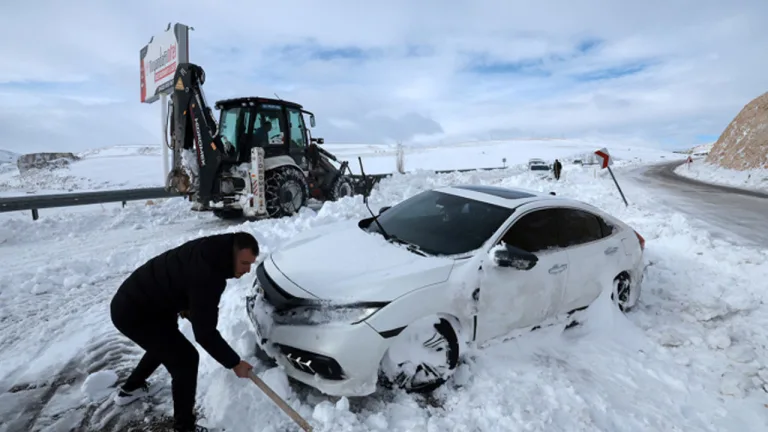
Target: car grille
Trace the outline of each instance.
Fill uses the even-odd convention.
[[[310,375],[316,375],[328,380],[343,380],[345,376],[341,367],[337,361],[332,358],[322,355],[280,344],[276,344],[280,351],[291,364],[295,368]]]

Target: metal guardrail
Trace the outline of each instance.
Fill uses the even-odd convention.
[[[0,198],[0,212],[32,210],[33,219],[37,220],[39,216],[38,210],[46,208],[68,207],[72,206],[98,204],[113,202],[122,202],[124,206],[127,201],[144,200],[183,196],[176,193],[169,192],[160,186],[156,188],[146,188],[88,192],[24,196]]]
[[[185,195],[166,191],[162,186],[155,188],[146,188],[88,192],[56,194],[8,197],[0,198],[0,212],[22,211],[31,210],[33,220],[37,220],[39,216],[38,210],[48,208],[54,208],[107,203],[114,202],[122,202],[123,206],[129,201],[156,199],[162,198],[181,197]],[[486,171],[503,169],[507,167],[496,167],[494,168],[480,168],[449,170],[423,170],[440,174],[456,172]],[[352,179],[357,193],[361,193],[365,186],[362,175],[352,175]],[[384,178],[392,176],[394,174],[373,174],[367,176],[373,186]]]

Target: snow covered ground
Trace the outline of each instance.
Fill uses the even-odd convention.
[[[428,188],[455,183],[491,184],[549,191],[587,201],[627,221],[646,238],[646,258],[650,264],[638,307],[624,317],[604,302],[592,312],[587,326],[572,332],[518,340],[470,352],[455,379],[431,400],[395,392],[353,400],[330,398],[288,382],[280,369],[261,370],[260,375],[319,431],[673,431],[768,431],[768,349],[768,309],[764,282],[768,276],[768,251],[714,239],[709,233],[694,228],[684,216],[659,205],[656,194],[623,178],[621,173],[639,163],[686,157],[654,150],[608,148],[625,161],[617,161],[614,171],[631,205],[626,208],[607,172],[565,163],[563,180],[554,184],[520,168],[529,157],[566,158],[579,147],[562,148],[540,141],[511,147],[422,149],[406,156],[406,169],[435,168],[431,163],[484,166],[507,156],[509,169],[437,175],[423,171],[382,180],[370,199],[372,209],[392,204]],[[142,353],[113,329],[108,313],[109,300],[119,284],[133,269],[157,253],[200,235],[245,230],[254,234],[262,245],[262,258],[298,233],[346,219],[368,215],[360,197],[353,197],[284,219],[240,224],[218,220],[208,213],[189,212],[189,203],[179,199],[162,200],[150,205],[140,202],[81,210],[61,209],[41,213],[41,219],[33,222],[28,214],[4,214],[0,227],[0,400],[0,432],[23,430],[67,431],[74,425],[90,425],[85,430],[120,430],[127,421],[171,411],[169,378],[162,368],[155,375],[168,384],[152,401],[118,409],[108,400],[106,388],[127,375]],[[222,368],[198,347],[201,357],[197,402],[208,422],[233,432],[294,430],[290,420],[249,382]],[[252,283],[253,274],[230,282],[221,302],[220,331],[239,353],[253,363],[254,336],[243,303]],[[367,172],[388,172],[395,166],[389,149],[373,149],[364,159]],[[191,338],[189,322],[181,320],[181,329]],[[160,179],[158,164],[147,176]],[[584,144],[586,152],[603,146]]]
[[[710,183],[768,192],[768,169],[757,169],[741,171],[724,168],[710,163],[705,162],[704,158],[694,158],[692,164],[684,164],[676,168],[674,172],[679,175]]]
[[[32,194],[78,192],[99,190],[163,186],[163,179],[162,148],[158,146],[135,145],[110,147],[83,152],[77,155],[81,160],[59,169],[36,169],[22,174],[13,166],[9,169],[0,171],[0,196],[12,196]],[[616,146],[611,144],[584,140],[549,139],[533,139],[454,144],[446,146],[405,146],[406,171],[421,169],[440,170],[471,168],[492,168],[526,163],[529,158],[537,157],[552,161],[556,158],[590,153],[598,148],[607,146],[616,158],[634,159],[661,158],[666,152],[629,145]],[[396,172],[395,163],[396,147],[388,145],[346,144],[325,144],[324,147],[340,159],[349,161],[351,170],[359,174],[358,156],[362,158],[365,171],[369,174]]]

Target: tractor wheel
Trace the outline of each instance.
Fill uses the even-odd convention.
[[[270,218],[279,218],[285,216],[290,216],[298,212],[300,208],[306,205],[309,194],[309,191],[306,179],[303,173],[297,169],[289,166],[285,166],[270,170],[265,173],[265,184],[266,206],[267,212]]]
[[[336,201],[343,197],[350,196],[354,196],[354,187],[350,180],[344,175],[339,175],[332,183],[330,187],[328,196],[331,201]]]

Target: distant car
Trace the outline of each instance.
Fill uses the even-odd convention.
[[[528,161],[528,169],[531,171],[547,171],[547,172],[551,170],[551,166],[541,159],[537,158],[533,158]]]
[[[247,297],[247,311],[257,334],[258,353],[283,367],[288,376],[333,396],[362,396],[375,392],[378,383],[417,392],[431,392],[451,377],[467,344],[483,344],[555,325],[565,328],[577,318],[574,314],[590,305],[610,285],[613,299],[622,311],[637,303],[643,278],[643,238],[623,222],[586,203],[547,194],[488,186],[463,185],[425,191],[379,212],[379,217],[340,223],[321,232],[308,231],[270,254],[257,268],[254,294]]]
[[[580,165],[584,165],[583,160],[579,159],[574,159],[573,162],[573,164]]]
[[[533,164],[529,165],[529,170],[532,171],[550,171],[551,169],[550,165],[546,164]]]

